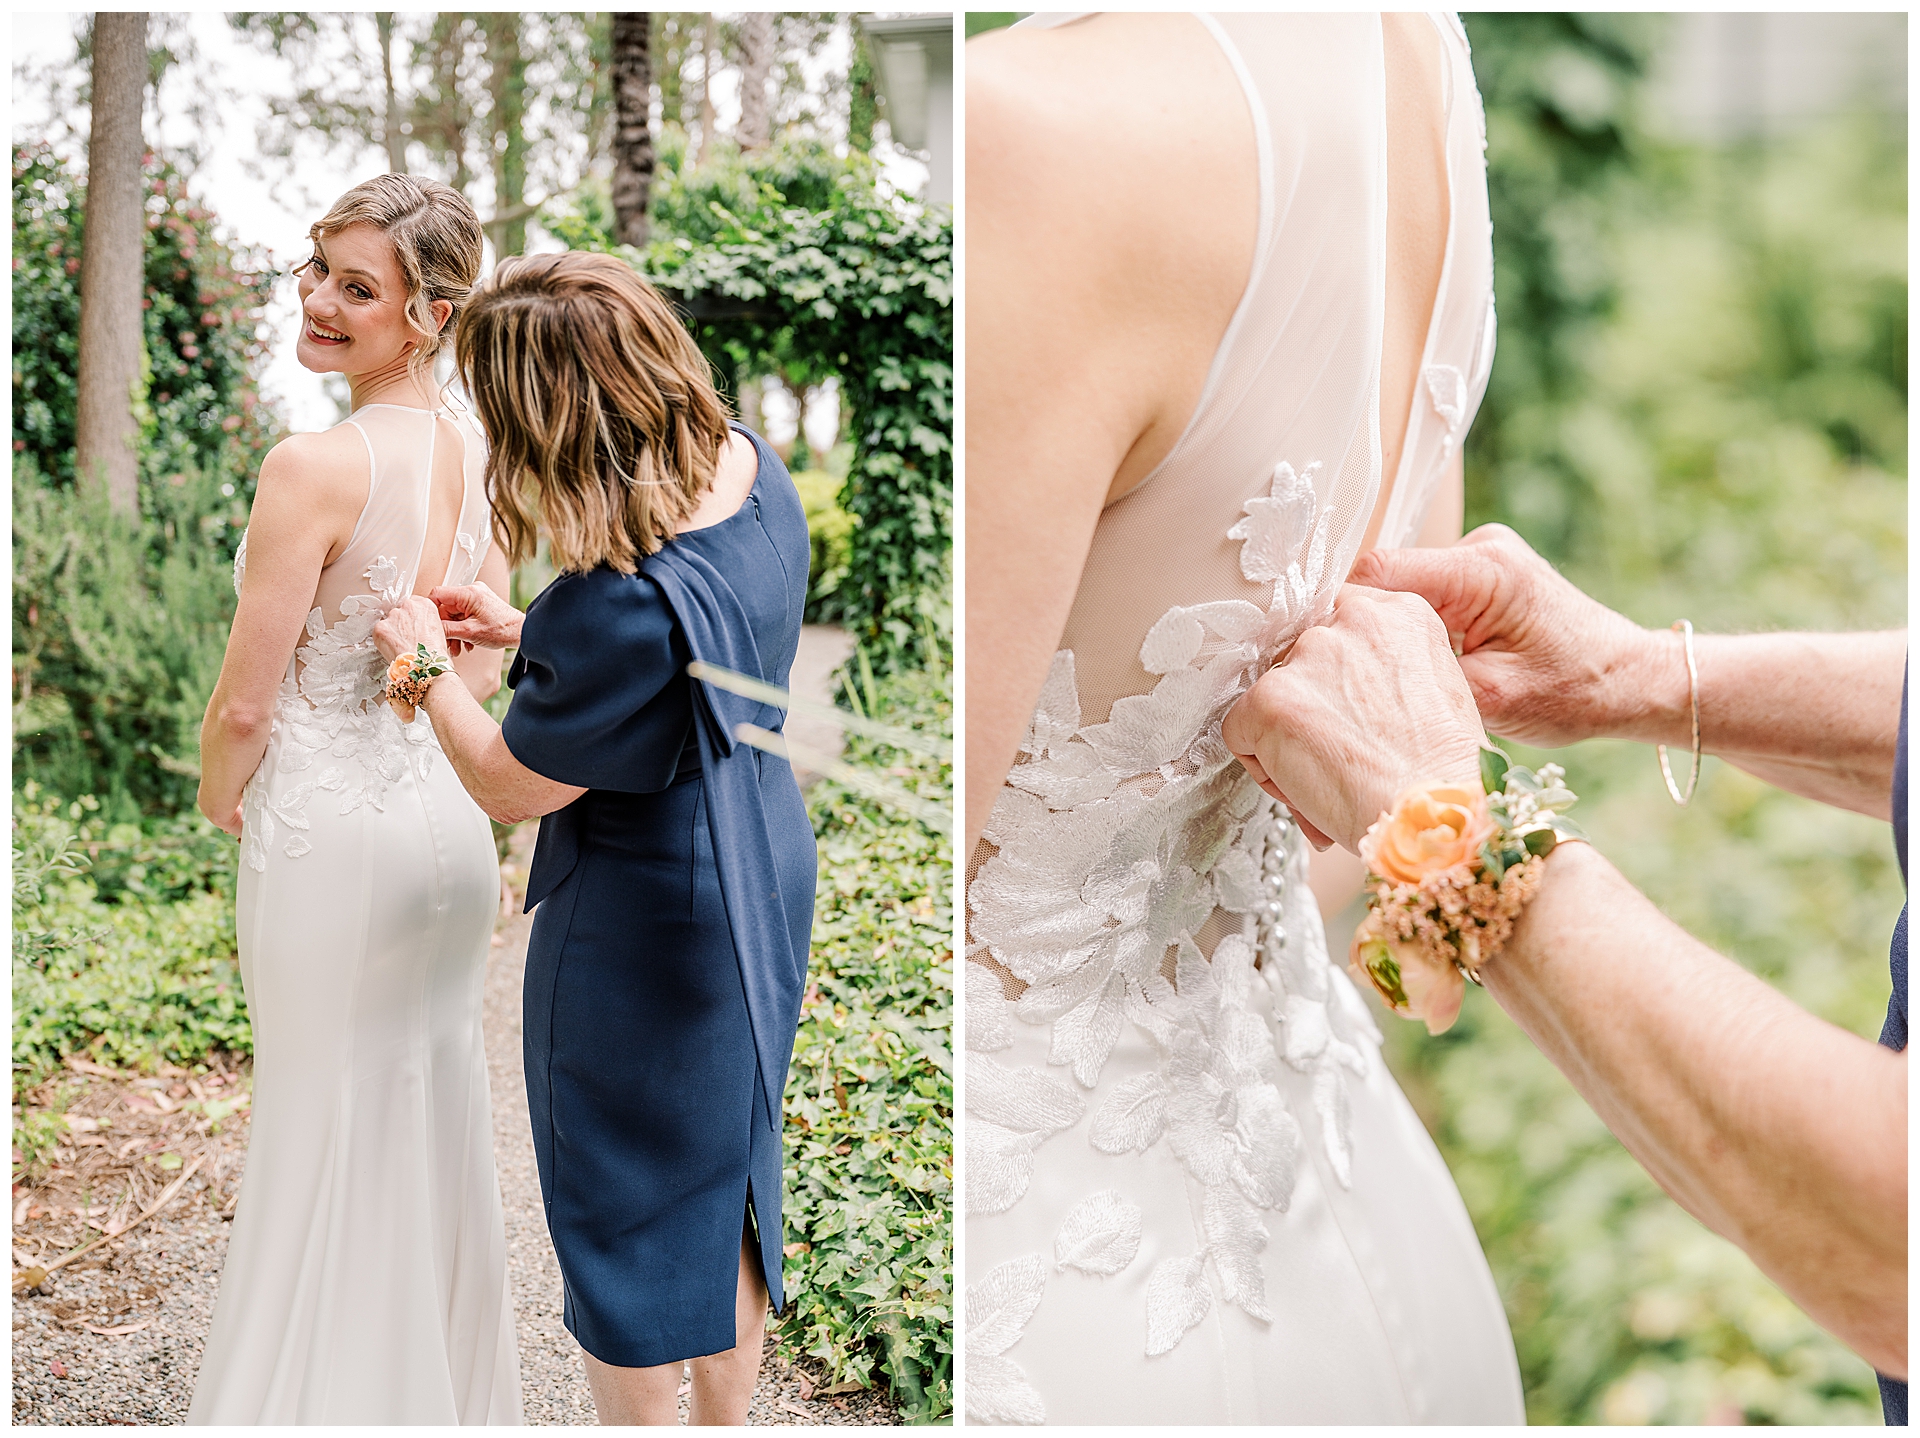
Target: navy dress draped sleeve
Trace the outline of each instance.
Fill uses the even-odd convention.
[[[567,1291],[565,1321],[589,1353],[614,1366],[652,1366],[730,1349],[743,1216],[775,1308],[781,1306],[781,1101],[804,989],[815,872],[813,833],[789,765],[737,739],[742,722],[778,732],[782,711],[687,676],[695,659],[785,688],[797,649],[810,552],[803,508],[783,465],[764,442],[741,427],[761,458],[750,497],[724,522],[675,537],[628,576],[604,567],[560,577],[527,608],[503,738],[528,769],[588,792],[542,821],[526,898],[536,915],[528,953],[524,1031],[529,1102],[549,1224]]]
[[[1889,963],[1892,992],[1879,1043],[1897,1051],[1904,1051],[1908,1040],[1908,904],[1903,904],[1890,947]],[[1904,883],[1908,880],[1908,721],[1909,677],[1903,686],[1892,797],[1892,817],[1896,852]],[[1884,1420],[1890,1426],[1908,1426],[1908,1383],[1877,1374],[1882,1395]]]

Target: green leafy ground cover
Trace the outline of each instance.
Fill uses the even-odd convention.
[[[191,1068],[217,1050],[250,1055],[251,1041],[237,965],[233,909],[235,845],[196,815],[143,825],[105,823],[98,801],[53,799],[30,783],[15,797],[13,845],[12,1057],[15,1098],[50,1077],[71,1054],[112,1067],[152,1071],[169,1064]]]
[[[820,780],[809,793],[820,858],[809,984],[787,1092],[787,1283],[793,1301],[783,1325],[804,1351],[826,1362],[835,1381],[887,1381],[911,1422],[944,1421],[952,1409],[952,855],[950,838],[832,780]],[[884,720],[952,736],[952,710],[945,675],[908,670],[854,696]],[[933,803],[952,804],[951,766],[856,738],[846,757]]]

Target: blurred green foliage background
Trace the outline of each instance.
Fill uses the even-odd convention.
[[[1858,110],[1716,145],[1662,137],[1648,122],[1650,61],[1672,37],[1670,16],[1465,15],[1487,113],[1500,344],[1489,393],[1468,445],[1468,523],[1508,522],[1588,592],[1649,627],[1688,617],[1703,631],[1890,628],[1906,623],[1906,117]],[[1486,1246],[1512,1325],[1534,1423],[1876,1423],[1881,1413],[1871,1369],[1807,1320],[1744,1256],[1671,1203],[1493,1002],[1474,994],[1453,1031],[1431,1039],[1416,1025],[1388,1021],[1389,1060],[1442,1148]],[[1779,793],[1711,758],[1689,810],[1670,803],[1650,750],[1603,740],[1520,760],[1558,759],[1583,801],[1578,815],[1603,851],[1672,918],[1821,1016],[1863,1037],[1877,1037],[1888,996],[1887,941],[1904,896],[1887,825]]]

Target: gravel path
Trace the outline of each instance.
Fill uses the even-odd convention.
[[[791,689],[796,695],[822,703],[833,703],[835,687],[832,676],[852,655],[855,645],[854,636],[834,625],[805,625],[790,677]],[[790,713],[783,730],[795,747],[795,774],[803,788],[817,775],[809,761],[838,759],[844,746],[844,735],[833,719],[809,713]]]
[[[225,1216],[244,1160],[247,1126],[244,1108],[215,1126],[191,1110],[155,1112],[152,1095],[187,1099],[186,1075],[177,1072],[158,1080],[73,1073],[38,1091],[41,1101],[106,1124],[72,1136],[54,1156],[53,1169],[34,1189],[14,1189],[13,1253],[16,1271],[68,1251],[98,1228],[116,1227],[133,1213],[115,1200],[132,1184],[139,1195],[134,1212],[161,1196],[173,1175],[165,1161],[180,1154],[200,1164],[169,1205],[13,1299],[11,1346],[14,1424],[148,1424],[181,1422],[188,1408],[230,1229]],[[243,1075],[225,1090],[245,1089]],[[107,1144],[82,1145],[106,1133]]]

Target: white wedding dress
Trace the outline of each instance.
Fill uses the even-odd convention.
[[[1152,475],[1104,511],[1069,621],[1016,764],[993,812],[968,900],[964,1394],[970,1420],[987,1423],[1522,1423],[1518,1366],[1501,1302],[1460,1196],[1430,1139],[1383,1063],[1369,1009],[1326,947],[1299,832],[1221,745],[1221,716],[1306,626],[1323,621],[1360,545],[1382,483],[1380,383],[1386,266],[1384,56],[1380,17],[1353,13],[1201,17],[1240,76],[1260,156],[1259,229],[1252,272],[1186,432]],[[1448,229],[1444,267],[1380,543],[1408,543],[1459,446],[1485,387],[1495,343],[1482,114],[1459,21],[1435,15],[1445,69]]]
[[[439,750],[424,713],[405,727],[379,699],[385,667],[370,635],[375,621],[413,591],[423,563],[435,449],[461,445],[464,498],[444,571],[447,584],[474,580],[490,537],[482,435],[468,416],[374,403],[344,420],[364,437],[372,470],[367,502],[348,547],[322,573],[304,637],[278,696],[269,748],[245,790],[237,923],[241,972],[256,1044],[251,1137],[232,1235],[188,1421],[219,1423],[520,1423],[520,1391],[482,1035],[482,983],[501,888],[490,825]]]

